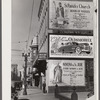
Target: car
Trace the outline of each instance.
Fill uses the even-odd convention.
[[[58,48],[58,52],[65,53],[74,53],[81,54],[83,52],[87,52],[85,53],[90,54],[92,48],[91,47],[88,43],[81,43],[73,42],[69,42],[64,44],[62,42],[62,46]],[[91,44],[92,46],[92,43]]]

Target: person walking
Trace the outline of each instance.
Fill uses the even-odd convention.
[[[54,92],[55,98],[58,98],[59,89],[57,83],[55,86],[55,91]]]

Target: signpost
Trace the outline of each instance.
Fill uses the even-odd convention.
[[[24,72],[24,86],[23,95],[27,95],[27,88],[26,90],[27,85],[26,80],[26,76],[27,64],[27,59],[29,55],[29,53],[27,54],[22,53],[22,55],[25,59],[25,63]]]

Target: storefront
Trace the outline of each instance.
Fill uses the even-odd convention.
[[[41,90],[42,88],[42,83],[44,76],[45,78],[46,65],[46,60],[39,60],[39,59],[34,63],[36,64],[32,67],[36,69],[33,73],[33,77],[35,84],[35,86],[39,86]]]

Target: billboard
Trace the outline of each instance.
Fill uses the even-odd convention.
[[[55,60],[51,61],[50,65],[49,76],[50,81],[49,79],[49,85],[52,86],[56,84],[56,83],[60,86],[66,86],[64,85],[69,86],[85,86],[85,61],[83,60]]]
[[[48,39],[49,37],[48,42],[49,47],[48,50],[48,58],[93,58],[93,36],[78,36],[70,35],[66,35],[60,34],[62,35],[49,34]]]
[[[87,3],[87,1],[83,2],[85,1],[78,1],[74,0],[76,1],[58,0],[49,0],[49,28],[52,29],[68,29],[83,30],[93,30],[93,2],[88,1]]]

